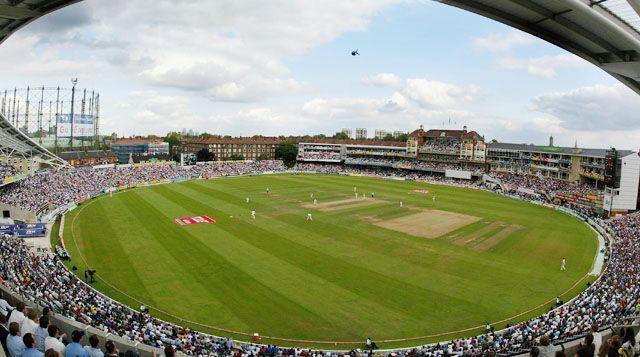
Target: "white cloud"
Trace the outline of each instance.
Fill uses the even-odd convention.
[[[538,96],[532,100],[533,110],[545,113],[553,116],[559,120],[562,127],[567,129],[587,131],[640,129],[640,97],[632,91],[621,84],[612,85],[598,85],[578,88],[570,91],[549,93]]]
[[[384,87],[398,88],[402,84],[402,80],[398,75],[391,73],[380,73],[375,75],[364,78],[361,82],[365,85],[369,86]]]
[[[419,78],[414,79],[408,79],[405,87],[402,91],[402,93],[425,108],[432,109],[450,107],[462,102],[472,100],[474,95],[478,92],[479,88],[476,86],[460,87],[453,84]]]
[[[154,91],[135,91],[128,94],[127,102],[119,104],[127,109],[127,114],[131,116],[130,118],[111,118],[111,120],[124,121],[128,121],[133,132],[140,134],[149,132],[158,134],[172,130],[179,130],[185,127],[195,127],[199,124],[201,119],[192,111],[192,102],[188,97],[176,95],[173,96],[160,94]],[[155,131],[161,128],[163,128],[159,131]]]
[[[464,107],[473,101],[473,96],[480,90],[475,86],[461,87],[453,84],[419,78],[415,78],[404,81],[398,77],[394,82],[405,83],[390,95],[384,97],[344,98],[317,98],[305,102],[302,108],[302,115],[319,120],[335,128],[344,127],[352,127],[385,128],[393,130],[410,130],[422,124],[428,127],[440,127],[452,117],[461,127],[475,116]]]
[[[525,33],[515,30],[510,30],[510,31],[499,33],[491,33],[483,37],[477,37],[473,38],[473,44],[478,48],[496,53],[502,53],[509,52],[516,47],[527,45],[533,43],[533,37]]]
[[[551,78],[556,76],[558,69],[563,69],[574,68],[585,65],[585,62],[581,59],[571,54],[560,54],[560,55],[536,57],[534,58],[520,58],[508,57],[498,58],[496,61],[498,68],[513,70],[525,70],[528,74],[539,77]]]
[[[78,69],[74,75],[81,75],[92,70],[97,74],[112,78],[117,75],[135,79],[153,87],[159,86],[190,91],[217,101],[254,102],[296,91],[308,89],[308,85],[293,78],[285,62],[289,57],[299,55],[310,49],[329,42],[347,32],[365,31],[373,17],[390,6],[407,0],[342,1],[338,0],[317,1],[311,0],[236,1],[232,0],[211,1],[205,0],[173,1],[143,0],[112,0],[83,2],[48,16],[19,32],[10,40],[14,46],[30,38],[28,43],[8,52],[5,48],[0,67],[20,73],[41,72],[43,76],[72,72],[74,68]]]

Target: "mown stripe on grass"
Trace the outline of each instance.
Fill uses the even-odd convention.
[[[350,290],[365,298],[378,301],[386,307],[411,316],[421,316],[428,321],[446,319],[452,304],[457,309],[473,309],[476,305],[472,302],[463,300],[454,295],[450,296],[438,291],[410,284],[404,281],[392,278],[379,271],[361,267],[350,261],[346,261],[323,253],[317,250],[296,242],[288,237],[281,237],[260,227],[254,226],[252,235],[237,234],[239,238],[261,249],[269,250],[273,254],[296,264],[309,272]],[[165,194],[168,199],[180,202],[190,201],[191,206],[200,205],[202,211],[215,209],[214,208],[178,191],[186,188],[173,186],[159,188],[158,192]],[[414,304],[410,301],[419,301],[421,296],[429,296],[433,299],[420,304]],[[447,300],[455,303],[445,306],[438,307],[438,300]],[[240,226],[225,226],[231,231],[238,231]],[[399,292],[396,294],[388,294],[384,292]],[[300,252],[292,255],[291,252]],[[279,243],[274,245],[274,241]]]
[[[146,225],[150,234],[158,239],[163,240],[168,252],[188,270],[199,273],[190,275],[210,293],[210,297],[219,301],[246,325],[256,327],[264,325],[264,316],[284,317],[289,315],[298,316],[309,316],[310,319],[289,321],[291,327],[302,329],[306,327],[307,320],[316,321],[322,326],[328,326],[328,322],[322,316],[314,314],[283,295],[277,290],[263,284],[241,270],[237,266],[213,249],[205,245],[196,237],[179,225],[158,225]],[[133,213],[139,220],[146,220],[163,215],[162,211],[158,209],[141,197],[138,192],[133,192],[132,196],[137,208]],[[178,205],[186,208],[186,211],[196,212],[197,208],[185,201],[180,202],[174,201]],[[164,191],[165,186],[159,186],[154,189],[160,192]]]
[[[135,266],[134,261],[130,255],[136,251],[129,251],[123,244],[123,238],[125,241],[129,237],[119,235],[111,221],[112,220],[104,220],[100,222],[99,228],[96,226],[95,221],[89,220],[76,219],[72,220],[71,235],[76,242],[83,255],[89,257],[88,262],[92,268],[97,270],[106,276],[122,276],[128,281],[128,285],[134,288],[139,296],[152,303],[155,303],[155,298],[152,293],[148,290],[144,280],[140,276],[140,271],[136,269],[130,269],[129,266]],[[84,209],[90,209],[95,216],[100,217],[107,217],[107,211],[100,201],[91,202],[92,206]],[[102,256],[108,256],[112,258],[106,265],[104,260],[99,258]],[[91,238],[91,244],[88,244],[83,241],[88,238]],[[117,262],[111,260],[115,258]],[[127,267],[125,270],[121,267]],[[90,262],[95,262],[95,265]]]
[[[365,299],[349,290],[325,280],[308,272],[286,259],[274,256],[270,252],[250,244],[225,231],[210,234],[203,230],[191,229],[197,227],[181,227],[191,231],[194,236],[200,237],[203,244],[214,247],[232,263],[261,282],[274,288],[295,302],[316,313],[322,314],[329,322],[330,330],[323,332],[324,336],[362,338],[362,334],[374,328],[382,330],[389,327],[400,328],[407,323],[418,324],[419,318],[397,313],[373,301]],[[153,196],[147,200],[153,205],[165,206],[172,201],[154,190]],[[307,316],[295,316],[291,314],[291,318],[314,321]],[[253,228],[239,220],[232,224],[245,225],[248,230]],[[371,314],[371,318],[361,318],[374,310],[379,314]],[[313,331],[311,337],[318,337],[317,331]],[[278,244],[277,240],[272,244]]]

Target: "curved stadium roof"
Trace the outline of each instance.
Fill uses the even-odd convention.
[[[53,11],[57,10],[71,4],[81,1],[82,0],[0,0],[0,45],[14,32],[30,22]]]
[[[29,23],[51,12],[81,0],[0,0],[0,44],[4,42],[7,38],[17,30]],[[0,153],[9,156],[16,156],[22,158],[37,158],[41,161],[54,166],[66,165],[66,162],[39,145],[13,126],[7,119],[0,115]]]
[[[586,60],[599,67],[639,94],[640,93],[640,0],[472,0],[436,0],[436,1],[470,11],[503,23],[526,32],[558,46]]]

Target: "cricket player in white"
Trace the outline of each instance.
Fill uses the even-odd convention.
[[[400,208],[403,208],[403,201],[400,201]]]
[[[256,213],[254,209],[253,211],[252,209],[251,214],[252,219],[254,219],[255,221],[256,217]]]
[[[315,206],[317,203],[317,199],[314,198],[313,203]]]
[[[566,271],[566,260],[564,256],[562,259],[561,267],[561,271]]]
[[[246,203],[249,203],[250,200],[249,197],[246,197]]]
[[[312,214],[310,213],[308,213],[306,219],[306,221],[313,221]]]

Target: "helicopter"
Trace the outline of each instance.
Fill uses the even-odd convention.
[[[352,57],[353,56],[360,55],[358,51],[358,49],[357,49],[351,52]]]

